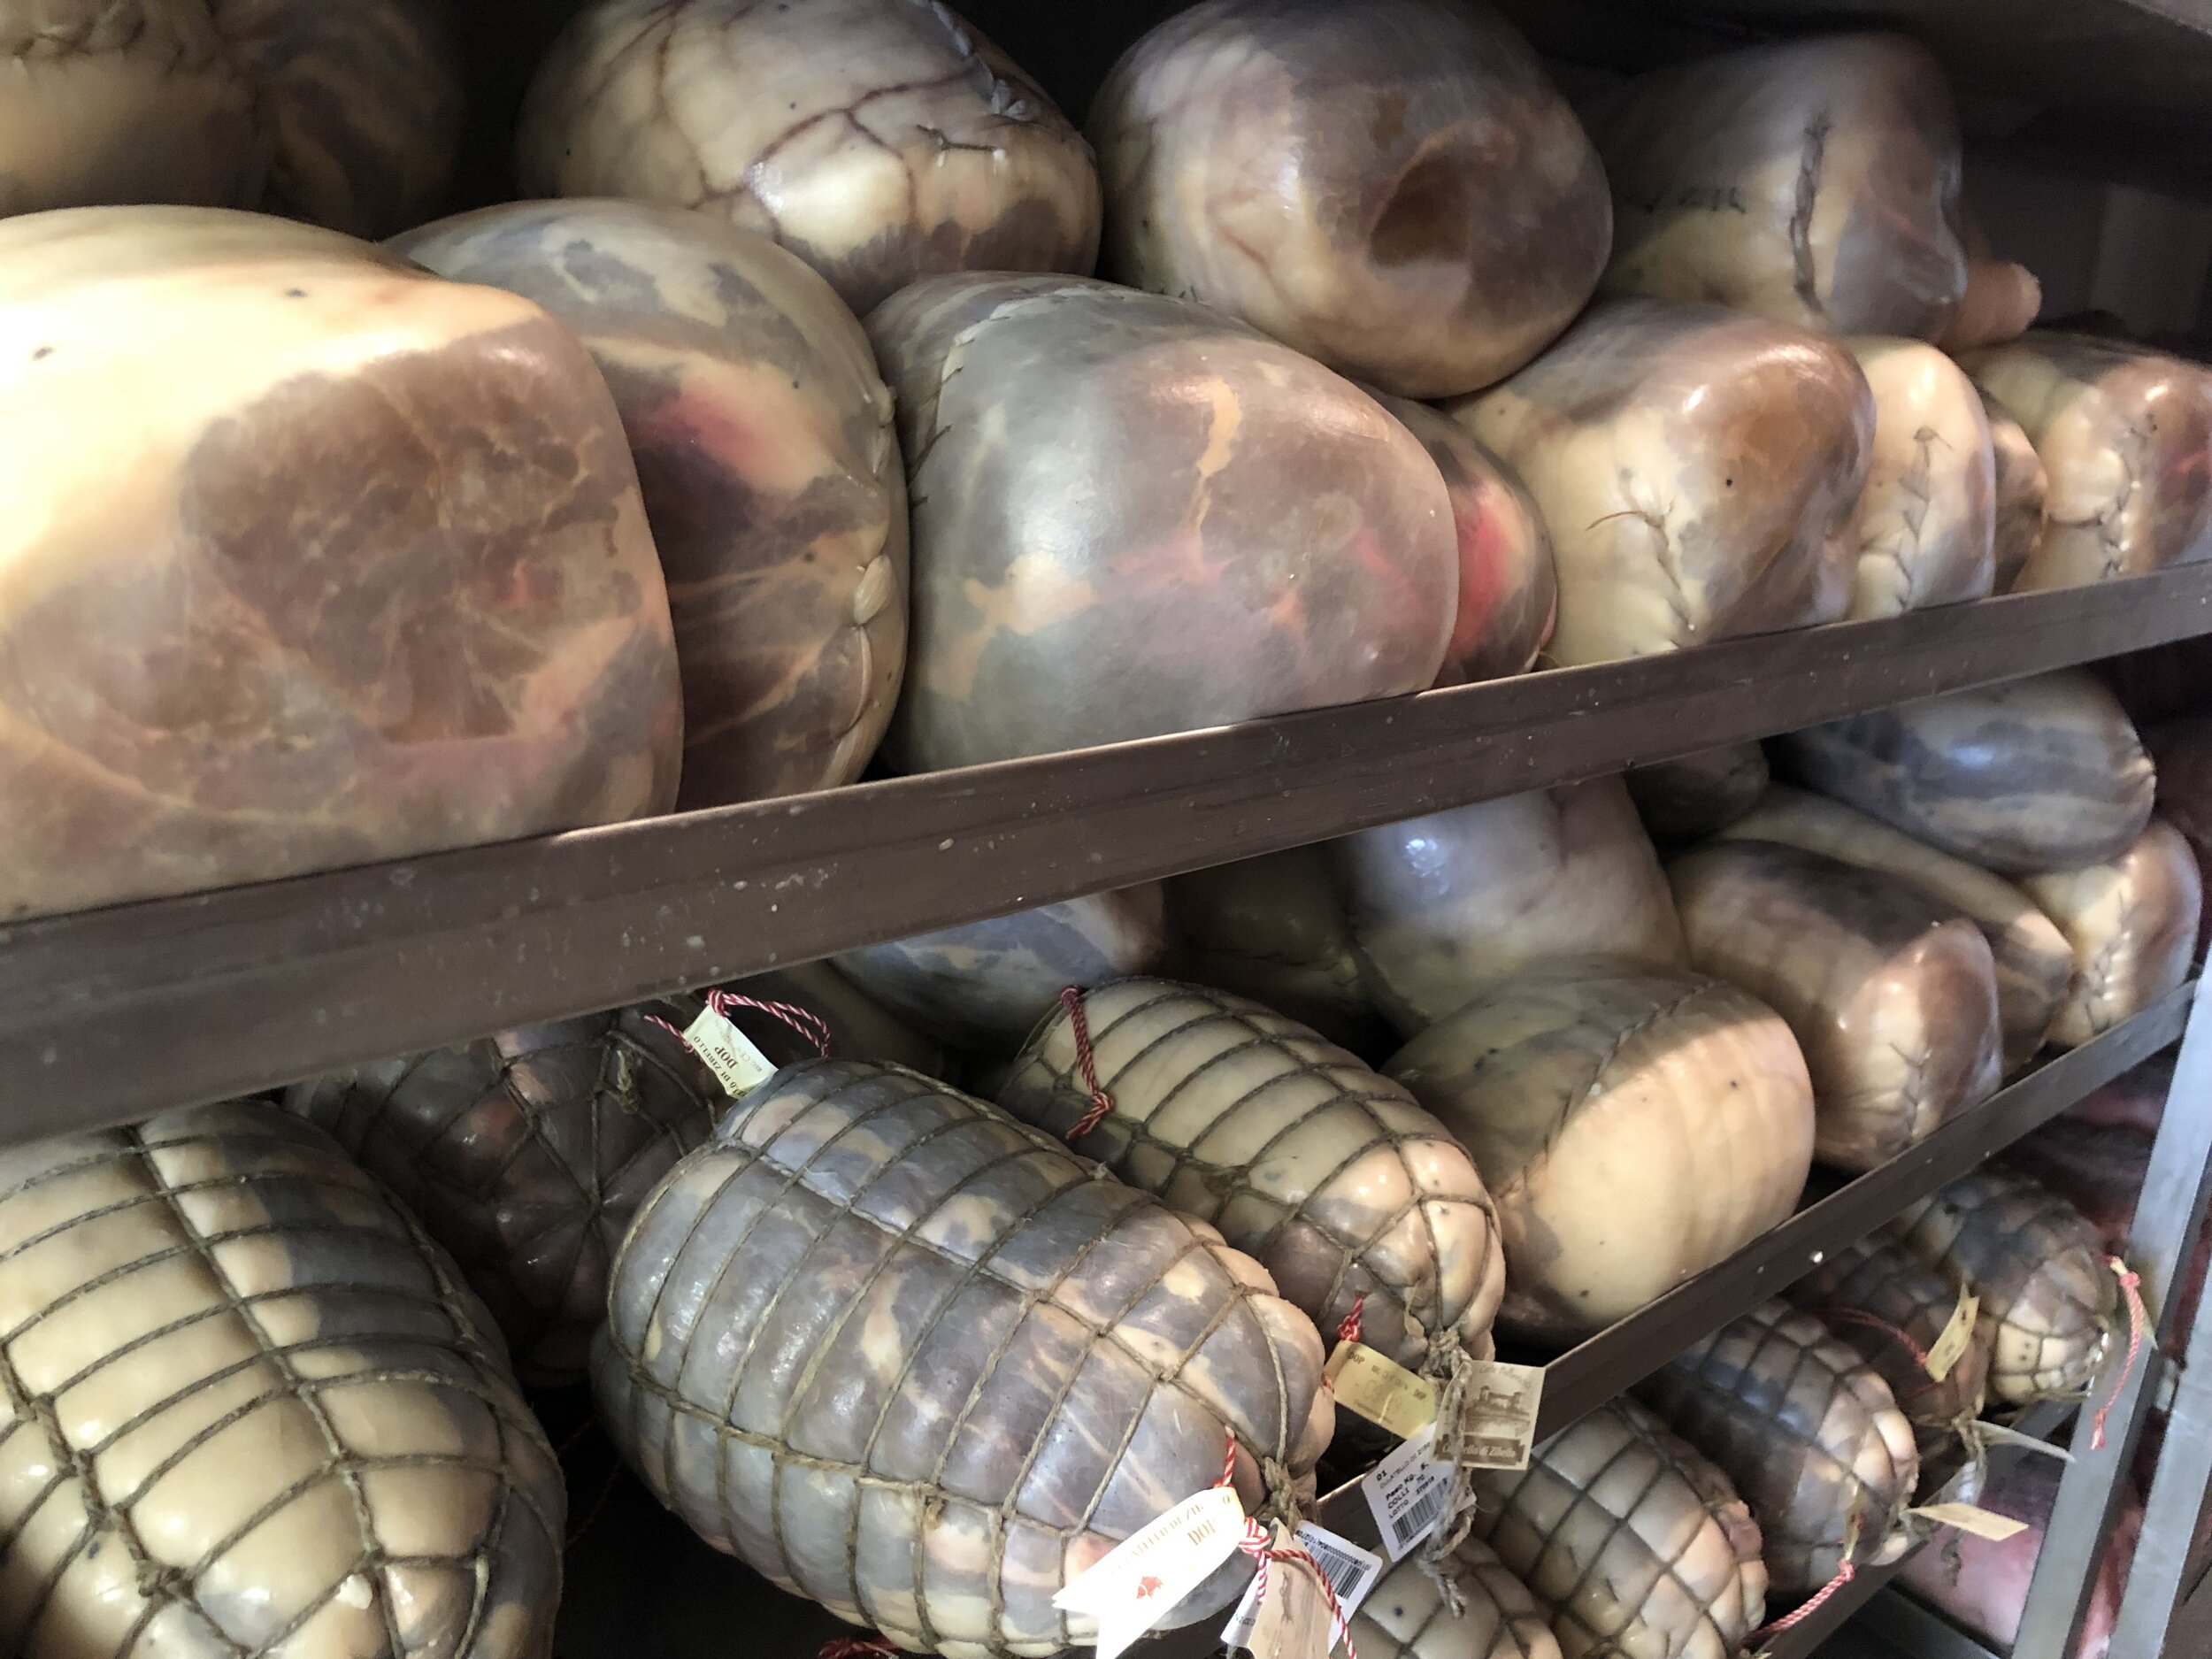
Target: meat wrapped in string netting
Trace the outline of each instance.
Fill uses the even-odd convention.
[[[1560,1659],[1560,1648],[1550,1630],[1548,1615],[1486,1544],[1470,1538],[1463,1542],[1451,1561],[1433,1566],[1424,1556],[1410,1556],[1382,1576],[1353,1618],[1350,1630],[1361,1659]]]
[[[1822,1324],[1781,1302],[1769,1302],[1688,1348],[1638,1388],[1640,1398],[1727,1474],[1759,1522],[1770,1586],[1778,1600],[1809,1597],[1837,1575],[1847,1555],[1856,1566],[1895,1561],[1911,1542],[1904,1525],[1919,1473],[1913,1427],[1898,1409],[1887,1384]]]
[[[1269,1268],[1285,1296],[1331,1332],[1359,1308],[1361,1340],[1402,1363],[1440,1379],[1464,1367],[1459,1349],[1486,1359],[1506,1277],[1494,1207],[1470,1156],[1403,1087],[1300,1025],[1244,998],[1204,987],[1140,978],[1091,990],[1041,1023],[998,1098],[1018,1118],[1071,1137],[1076,1148],[1186,1214],[1203,1218]],[[1100,1116],[1079,1037],[1110,1110]]]
[[[787,1068],[747,1096],[647,1201],[616,1264],[609,1323],[594,1348],[593,1381],[608,1430],[653,1490],[710,1543],[903,1647],[970,1659],[1048,1655],[1096,1640],[1094,1620],[1054,1608],[1054,1594],[1121,1540],[1192,1494],[1217,1484],[1233,1440],[1236,1487],[1248,1511],[1279,1517],[1311,1494],[1312,1468],[1332,1429],[1318,1335],[1248,1256],[996,1110],[900,1067],[826,1060]],[[1251,1571],[1233,1559],[1178,1609],[1179,1624],[1225,1608]]]
[[[1969,1173],[1905,1212],[1888,1229],[1904,1248],[1957,1286],[1973,1290],[1979,1296],[1982,1333],[1990,1345],[1989,1392],[1995,1400],[2013,1404],[2083,1394],[2096,1374],[2118,1322],[2118,1285],[2107,1267],[2098,1231],[2074,1207],[2024,1176],[1984,1169]]]
[[[1601,1408],[1536,1448],[1528,1470],[1478,1474],[1474,1531],[1551,1613],[1553,1632],[1566,1659],[1736,1659],[1744,1640],[1763,1620],[1767,1582],[1758,1525],[1724,1474],[1633,1401],[1622,1398]]]
[[[0,1652],[29,1659],[206,1655],[229,1659],[544,1659],[560,1586],[565,1499],[553,1454],[513,1387],[496,1335],[446,1256],[380,1187],[314,1129],[260,1102],[166,1113],[137,1128],[61,1138],[0,1155]]]
[[[608,1271],[636,1206],[685,1152],[705,1141],[727,1096],[664,1020],[681,1027],[699,1012],[693,998],[501,1033],[468,1045],[373,1064],[294,1087],[285,1104],[332,1133],[352,1156],[394,1189],[457,1260],[500,1325],[525,1379],[546,1385],[574,1381],[585,1373],[591,1334],[604,1318]]]

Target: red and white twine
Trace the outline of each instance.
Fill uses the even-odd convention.
[[[2093,1420],[2092,1450],[2104,1449],[2108,1420],[2125,1389],[2139,1357],[2148,1322],[2147,1310],[2139,1293],[2140,1276],[2117,1257],[2108,1258],[2108,1265],[2117,1277],[2129,1314],[2129,1341],[2124,1363],[2107,1400],[2097,1410]]]
[[[1329,1578],[1308,1551],[1297,1546],[1277,1548],[1271,1530],[1248,1514],[1236,1548],[1256,1563],[1256,1606],[1263,1604],[1269,1590],[1271,1562],[1302,1562],[1318,1582],[1331,1616],[1333,1631],[1340,1637],[1348,1659],[1358,1659],[1350,1632],[1348,1618]],[[1233,1435],[1225,1449],[1223,1476],[1217,1486],[1233,1489],[1237,1447]]]
[[[1059,998],[1069,1014],[1080,1074],[1092,1102],[1087,1111],[1062,1137],[1071,1144],[1092,1133],[1114,1110],[1114,1101],[1100,1084],[1081,987],[1071,985],[1063,988]]]
[[[712,987],[701,995],[707,1009],[726,1019],[733,1019],[733,1010],[740,1008],[749,1009],[778,1019],[814,1047],[820,1057],[829,1058],[833,1036],[826,1020],[809,1009],[789,1002],[760,998]],[[682,1030],[659,1016],[648,1015],[649,1021],[676,1036],[688,1050],[691,1047]]]

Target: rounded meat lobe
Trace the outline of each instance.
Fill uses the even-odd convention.
[[[1228,994],[1151,979],[1132,979],[1090,991],[1081,1000],[1098,1082],[1113,1107],[1072,1144],[1122,1177],[1213,1226],[1268,1268],[1286,1298],[1332,1334],[1358,1307],[1363,1342],[1423,1374],[1441,1378],[1492,1352],[1490,1328],[1505,1282],[1494,1208],[1472,1161],[1404,1088],[1293,1021]],[[1071,1016],[1063,1009],[1040,1028],[1000,1091],[1000,1104],[1025,1122],[1067,1135],[1095,1114]]]
[[[1089,122],[1108,195],[1106,254],[1110,273],[1137,286],[1200,300],[1341,370],[1410,398],[1453,396],[1479,389],[1522,366],[1564,328],[1594,288],[1610,243],[1611,213],[1600,163],[1574,115],[1519,35],[1485,4],[1431,0],[1382,0],[1352,13],[1316,0],[1208,0],[1159,26],[1128,51],[1099,93]]]
[[[1087,988],[1153,971],[1166,952],[1165,898],[1159,884],[1147,883],[845,953],[834,960],[840,971],[894,1011],[954,1045],[1003,1056],[1020,1048],[1071,986]]]
[[[1724,1472],[1634,1400],[1624,1397],[1609,1402],[1535,1448],[1527,1471],[1478,1473],[1473,1531],[1548,1610],[1563,1654],[1620,1655],[1622,1659],[1732,1659],[1763,1619],[1768,1586],[1759,1525]]]
[[[1555,552],[1560,605],[1549,659],[1563,666],[1611,660],[1839,619],[1848,611],[1855,551],[1847,533],[1868,473],[1876,414],[1865,376],[1843,345],[1797,328],[1705,305],[1620,298],[1595,303],[1542,356],[1500,387],[1451,405],[1450,413],[1514,471],[1540,513]]]
[[[1463,1541],[1445,1567],[1445,1583],[1425,1560],[1412,1556],[1384,1573],[1354,1617],[1349,1634],[1359,1653],[1372,1659],[1560,1659],[1560,1649],[1543,1609],[1486,1545],[1471,1538]]]
[[[2074,949],[2076,974],[2050,1032],[2052,1042],[2075,1048],[2143,1011],[2186,982],[2195,956],[2203,899],[2202,878],[2194,855],[2182,833],[2164,819],[2154,817],[2142,836],[2116,861],[2025,879],[2028,891],[2059,926]]]
[[[1034,1659],[1095,1640],[1094,1621],[1052,1607],[1058,1588],[1171,1506],[1221,1479],[1225,1446],[1235,1448],[1234,1483],[1248,1512],[1278,1515],[1311,1476],[1329,1432],[1321,1344],[1310,1324],[1273,1297],[1264,1271],[1194,1225],[991,1108],[895,1067],[817,1061],[784,1069],[726,1117],[714,1141],[671,1171],[642,1209],[616,1267],[609,1323],[595,1348],[594,1390],[609,1432],[655,1492],[716,1547],[904,1648],[963,1659]],[[1171,1616],[1187,1624],[1225,1609],[1249,1572],[1232,1563]]]
[[[1449,501],[1436,466],[1416,440],[1369,396],[1320,366],[1191,303],[1069,279],[970,275],[917,283],[870,318],[870,330],[896,396],[914,512],[916,585],[912,663],[892,744],[904,765],[923,770],[1082,747],[1425,688],[1434,681],[1452,624],[1458,566]]]
[[[2047,527],[2014,585],[2014,591],[2035,591],[2112,580],[2212,556],[2212,469],[2203,459],[2212,446],[2212,370],[2121,341],[2038,330],[2010,343],[1965,355],[1962,365],[2019,422],[2041,459],[2047,480]]]
[[[2080,1394],[2096,1376],[2113,1335],[2119,1298],[2117,1279],[2106,1265],[2097,1229],[2069,1204],[2016,1173],[1983,1169],[1969,1174],[1909,1210],[1885,1230],[1909,1253],[1944,1276],[1955,1287],[1971,1291],[1980,1298],[1979,1335],[1990,1347],[1989,1386],[1994,1400],[2012,1405]]]
[[[2048,521],[2049,478],[2043,463],[2024,427],[1984,388],[1979,388],[1992,437],[1994,468],[1993,569],[1993,591],[2001,594],[2012,592],[2043,541]]]
[[[1943,352],[1916,341],[1863,336],[1848,342],[1875,395],[1876,420],[1870,477],[1855,511],[1851,534],[1858,550],[1852,618],[1866,618],[1989,596],[1994,581],[1995,461],[1990,428],[1979,395],[1968,377]]]
[[[603,381],[573,337],[526,303],[415,273],[345,238],[248,216],[166,208],[90,210],[8,221],[12,298],[46,315],[60,344],[0,376],[0,396],[35,400],[42,415],[15,463],[53,503],[1,552],[21,597],[3,625],[20,679],[0,730],[9,870],[0,910],[21,913],[158,895],[637,817],[673,804],[681,724],[672,638],[632,464]],[[173,396],[133,402],[134,419],[118,429],[113,403],[156,337],[180,354]],[[253,350],[237,349],[231,325],[248,311],[262,319]]]
[[[399,1204],[316,1130],[263,1102],[167,1112],[134,1129],[59,1138],[0,1155],[0,1516],[12,1594],[0,1605],[0,1645],[26,1659],[147,1649],[541,1659],[551,1650],[566,1509],[557,1459],[516,1389],[496,1333],[446,1258]]]
[[[765,238],[687,212],[629,202],[518,204],[457,217],[395,239],[396,250],[448,277],[505,288],[539,303],[574,330],[595,357],[620,411],[667,586],[684,689],[685,748],[680,806],[687,810],[829,787],[858,777],[888,724],[904,664],[908,587],[906,503],[888,398],[858,324],[820,277]]]
[[[423,220],[445,196],[459,150],[464,125],[464,91],[459,45],[445,0],[357,0],[334,6],[319,0],[211,0],[215,27],[250,81],[274,147],[261,208],[367,238],[388,235]]]
[[[1778,784],[1771,786],[1751,812],[1720,832],[1726,839],[1777,842],[1895,876],[1974,921],[1991,948],[1996,979],[2005,1070],[2008,1073],[2027,1064],[2041,1049],[2074,976],[2073,949],[2054,923],[2018,885],[1944,852],[1840,803]]]
[[[1669,869],[1694,964],[1753,994],[1787,1020],[1803,1051],[1817,1104],[1816,1157],[1839,1168],[1869,1171],[1909,1148],[1952,1117],[1989,1097],[2001,1082],[2001,1047],[1993,957],[1978,928],[1902,879],[1793,847],[1750,841],[1721,843],[1679,857]]]
[[[1676,760],[1629,769],[1622,775],[1638,811],[1655,841],[1687,842],[1722,832],[1754,810],[1769,787],[1770,771],[1763,749],[1756,741],[1700,751]]]
[[[1491,982],[1538,962],[1601,955],[1663,967],[1685,963],[1682,933],[1658,858],[1619,780],[1606,778],[1553,790],[1497,799],[1358,833],[1331,844],[1330,849],[1371,995],[1385,1016],[1408,1038],[1455,1011]]]
[[[1557,579],[1549,538],[1533,503],[1508,468],[1459,425],[1425,404],[1385,394],[1379,400],[1419,439],[1439,467],[1449,495],[1459,549],[1458,608],[1437,686],[1455,686],[1525,672],[1536,665],[1551,637],[1557,613]]]
[[[655,1183],[687,1151],[708,1140],[725,1096],[711,1075],[655,1017],[681,1028],[698,1010],[670,1002],[501,1033],[460,1048],[439,1050],[296,1085],[285,1094],[287,1110],[318,1125],[398,1194],[454,1257],[501,1327],[525,1380],[556,1386],[584,1378],[591,1337],[604,1319],[609,1269],[632,1217]]]
[[[1921,1457],[1920,1491],[1932,1494],[1979,1445],[1965,1439],[1985,1402],[1991,1355],[1989,1337],[1977,1326],[1959,1356],[1941,1380],[1930,1376],[1925,1361],[1959,1310],[1960,1293],[1955,1286],[1896,1244],[1876,1238],[1832,1250],[1815,1271],[1784,1293],[1794,1307],[1824,1324],[1834,1337],[1856,1352],[1889,1386],[1898,1407],[1912,1422]]]
[[[1709,1455],[1742,1493],[1758,1523],[1771,1591],[1792,1602],[1812,1595],[1835,1578],[1847,1559],[1860,1568],[1899,1560],[1912,1542],[1906,1517],[1919,1475],[1914,1432],[1882,1378],[1816,1319],[1771,1301],[1690,1348],[1639,1387],[1638,1395],[1679,1434]]]
[[[1786,774],[1965,861],[2008,875],[2030,875],[2078,868],[2119,857],[2145,832],[2155,797],[2156,774],[2134,727],[2111,693],[2085,672],[2064,671],[1898,705],[1801,731],[1778,740],[1773,752]]]
[[[701,211],[772,237],[818,270],[860,315],[919,278],[962,270],[1090,272],[1097,254],[1100,211],[1098,182],[1087,146],[1040,88],[986,38],[938,0],[805,0],[768,8],[741,0],[599,0],[578,14],[541,67],[525,105],[517,154],[525,190],[541,196],[626,197]]]
[[[1408,1043],[1385,1067],[1468,1149],[1494,1197],[1503,1237],[1509,1286],[1500,1321],[1517,1335],[1548,1344],[1568,1344],[1632,1314],[1786,1219],[1797,1205],[1814,1154],[1814,1088],[1792,1033],[1778,1016],[1734,988],[1685,972],[1636,969],[1596,959],[1541,964],[1497,984]]]
[[[1613,191],[1617,226],[1604,290],[1686,301],[1715,301],[1777,320],[1840,335],[1883,334],[1932,342],[1951,321],[1967,291],[1969,265],[1960,203],[1963,148],[1944,73],[1926,49],[1899,35],[1855,35],[1762,46],[1647,73],[1592,106],[1588,119]]]

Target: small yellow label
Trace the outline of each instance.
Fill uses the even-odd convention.
[[[1909,1513],[1996,1542],[2004,1542],[2029,1529],[2025,1524],[1964,1502],[1944,1502],[1914,1509]]]
[[[1402,1438],[1409,1438],[1435,1422],[1439,1398],[1435,1386],[1363,1343],[1340,1341],[1328,1361],[1325,1373],[1340,1405]]]
[[[733,1099],[739,1099],[772,1075],[777,1069],[733,1023],[710,1007],[703,1010],[683,1033],[685,1042],[715,1075]]]
[[[1944,1381],[1967,1351],[1976,1330],[1978,1315],[1978,1297],[1970,1291],[1962,1290],[1953,1314],[1947,1326],[1929,1350],[1925,1368],[1928,1375],[1938,1382]]]

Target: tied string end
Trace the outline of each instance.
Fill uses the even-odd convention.
[[[1320,1588],[1331,1617],[1333,1642],[1342,1644],[1348,1659],[1358,1659],[1346,1612],[1332,1582],[1310,1553],[1300,1546],[1277,1547],[1272,1529],[1256,1515],[1247,1515],[1236,1550],[1255,1561],[1256,1605],[1263,1604],[1269,1593],[1271,1563],[1300,1563],[1311,1572]],[[1294,1490],[1287,1471],[1272,1459],[1261,1459],[1261,1473],[1267,1497],[1263,1511],[1279,1515],[1284,1527],[1294,1536],[1298,1517]],[[1220,1487],[1233,1489],[1238,1447],[1233,1432],[1225,1448]]]
[[[2129,1338],[2124,1362],[2107,1399],[2098,1409],[2093,1420],[2092,1451],[2101,1451],[2106,1447],[2108,1420],[2128,1386],[2139,1358],[2148,1322],[2147,1313],[2140,1294],[2140,1276],[2118,1257],[2109,1257],[2106,1264],[2117,1279],[2126,1306]]]
[[[757,1011],[780,1021],[814,1048],[820,1058],[830,1058],[833,1035],[826,1020],[812,1010],[797,1004],[713,988],[702,993],[706,1008],[734,1024],[733,1010],[741,1008]],[[676,1037],[689,1052],[693,1049],[683,1031],[668,1020],[654,1014],[646,1017],[649,1022]]]
[[[1083,989],[1070,984],[1060,992],[1060,1000],[1069,1016],[1080,1073],[1091,1102],[1087,1111],[1063,1135],[1071,1145],[1088,1136],[1115,1110],[1112,1097],[1101,1087],[1096,1068],[1094,1052],[1090,1036]]]
[[[1813,1309],[1814,1317],[1829,1325],[1847,1325],[1872,1330],[1902,1346],[1911,1356],[1924,1378],[1913,1389],[1898,1396],[1901,1404],[1931,1391],[1939,1385],[1934,1378],[1926,1376],[1931,1362],[1929,1351],[1905,1330],[1866,1310],[1847,1307]]]
[[[1425,1577],[1436,1587],[1454,1618],[1463,1616],[1467,1602],[1456,1565],[1457,1552],[1472,1530],[1476,1506],[1472,1473],[1468,1465],[1464,1410],[1468,1390],[1478,1363],[1460,1342],[1448,1339],[1433,1345],[1422,1370],[1438,1380],[1437,1445],[1449,1468],[1445,1517],[1423,1548],[1419,1557]]]
[[[1809,1599],[1792,1612],[1761,1627],[1746,1639],[1746,1651],[1756,1652],[1758,1645],[1796,1626],[1812,1616],[1856,1578],[1855,1564],[1847,1555],[1835,1576]]]

